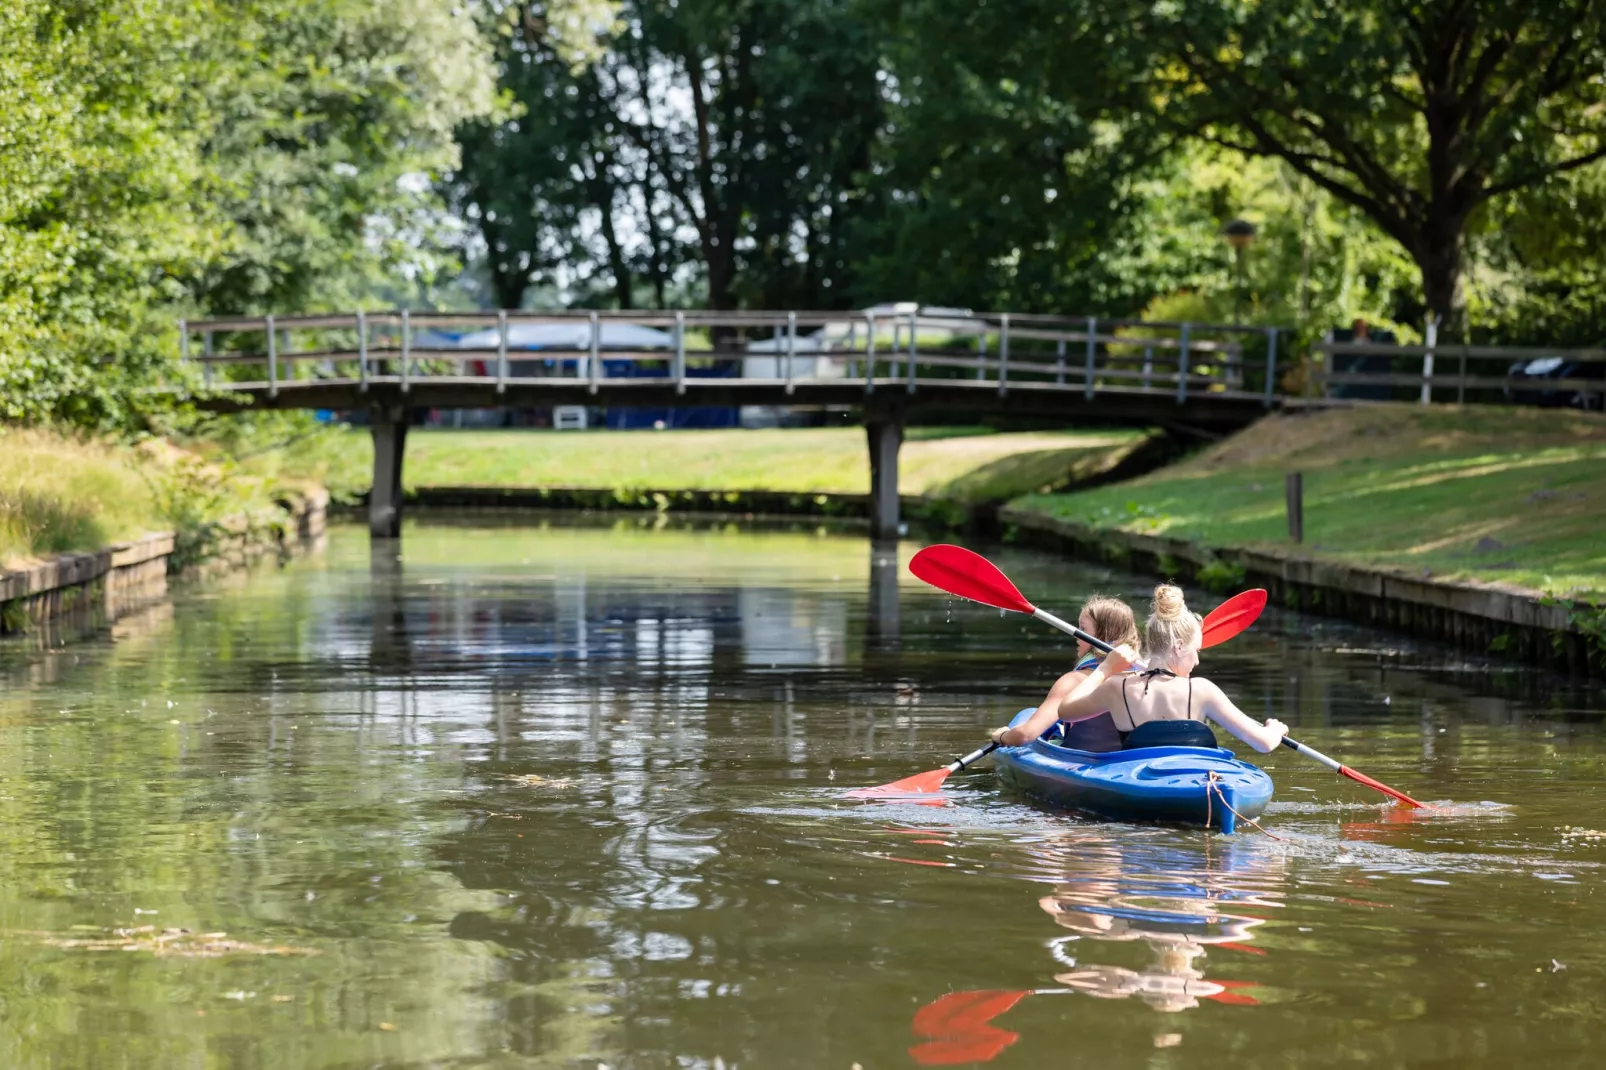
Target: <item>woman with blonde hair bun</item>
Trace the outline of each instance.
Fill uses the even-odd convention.
[[[1181,588],[1164,583],[1154,589],[1153,608],[1144,631],[1144,659],[1148,668],[1140,673],[1128,673],[1136,658],[1130,646],[1119,646],[1081,680],[1059,706],[1058,718],[1074,723],[1109,711],[1125,748],[1164,745],[1216,746],[1206,721],[1211,719],[1260,753],[1274,751],[1288,731],[1284,723],[1272,718],[1262,724],[1240,711],[1214,683],[1191,674],[1197,666],[1202,635],[1198,617],[1187,609]]]
[[[1058,721],[1061,704],[1107,656],[1083,641],[1077,640],[1078,659],[1073,669],[1059,678],[1033,715],[1017,727],[1001,727],[992,732],[992,740],[1004,746],[1018,746],[1037,739]],[[1077,623],[1081,630],[1116,647],[1130,646],[1139,640],[1132,608],[1120,599],[1096,594],[1084,603]],[[1062,745],[1082,750],[1100,752],[1121,750],[1121,736],[1107,710],[1068,726]]]

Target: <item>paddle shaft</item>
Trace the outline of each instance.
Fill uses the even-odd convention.
[[[1000,744],[996,742],[991,743],[949,763],[945,768],[950,773],[955,773],[960,771],[999,748]]]
[[[1416,809],[1435,809],[1401,792],[1354,770],[1309,746],[1286,736],[1282,739],[1282,744],[1302,755],[1320,763],[1342,776],[1394,798]]]

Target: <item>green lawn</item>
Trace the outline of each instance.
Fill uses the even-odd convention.
[[[868,451],[862,427],[798,429],[553,432],[544,430],[469,431],[415,430],[409,434],[404,472],[406,487],[475,486],[733,490],[862,493],[869,491]],[[900,453],[900,491],[906,494],[931,494],[963,500],[1003,500],[1043,488],[1060,488],[1112,465],[1144,439],[1144,432],[1071,433],[1065,432],[982,433],[914,427]]]
[[[1390,405],[1272,418],[1185,461],[1128,483],[1079,493],[1026,496],[1013,504],[1073,521],[1186,538],[1212,546],[1246,546],[1293,551],[1286,534],[1284,473],[1305,472],[1304,554],[1355,564],[1401,568],[1415,574],[1513,584],[1554,594],[1606,594],[1606,418],[1581,413],[1496,407],[1433,407]]]

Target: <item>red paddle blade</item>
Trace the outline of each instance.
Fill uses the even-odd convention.
[[[987,1027],[982,1030],[963,1036],[930,1041],[908,1048],[908,1054],[922,1066],[972,1065],[989,1062],[1019,1038],[1019,1034],[992,1027]]]
[[[909,1054],[921,1065],[953,1065],[988,1062],[1017,1040],[1019,1035],[991,1024],[991,1019],[1008,1011],[1031,991],[980,990],[949,993],[920,1008],[911,1024],[912,1032],[926,1041],[909,1049]]]
[[[889,784],[852,790],[844,794],[842,798],[853,799],[870,799],[939,792],[944,782],[950,774],[950,770],[945,767],[923,773]]]
[[[1241,633],[1254,623],[1262,613],[1267,601],[1267,591],[1263,589],[1252,589],[1233,596],[1206,615],[1201,628],[1201,648],[1208,648],[1226,641]]]
[[[1338,771],[1342,775],[1382,793],[1392,797],[1413,808],[1422,809],[1433,809],[1403,793],[1346,766],[1341,766]]]
[[[956,596],[998,608],[1029,614],[1036,609],[998,568],[976,553],[955,545],[940,544],[924,548],[913,557],[909,566],[912,574],[931,585]]]
[[[948,993],[919,1008],[910,1026],[917,1035],[924,1037],[947,1037],[987,1026],[992,1019],[1008,1011],[1023,998],[1032,994],[1031,990],[972,990]]]

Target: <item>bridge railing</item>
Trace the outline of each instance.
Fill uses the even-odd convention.
[[[1436,402],[1520,403],[1564,405],[1599,410],[1606,399],[1606,349],[1582,349],[1484,346],[1452,344],[1396,345],[1381,342],[1327,342],[1314,345],[1304,392],[1307,397],[1361,400],[1407,400],[1426,405]]]
[[[493,385],[500,394],[510,386],[584,382],[592,394],[609,380],[653,375],[669,379],[680,394],[739,368],[745,381],[779,386],[786,395],[805,385],[857,383],[867,393],[934,386],[1079,392],[1088,399],[1103,391],[1164,394],[1183,404],[1191,394],[1206,393],[1258,398],[1270,407],[1276,390],[1278,333],[1275,329],[1000,313],[972,314],[915,310],[894,313],[829,311],[435,312],[399,311],[216,319],[181,324],[182,351],[211,389],[277,393],[309,378],[356,385],[393,384],[405,392],[422,380]],[[1246,358],[1244,337],[1259,339],[1263,352]]]

